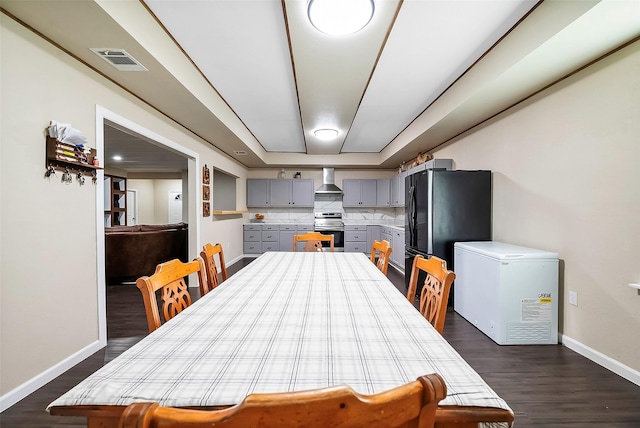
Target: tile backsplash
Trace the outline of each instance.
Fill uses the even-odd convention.
[[[265,222],[275,222],[279,223],[296,222],[313,223],[315,212],[343,212],[343,219],[346,223],[353,222],[372,222],[390,224],[404,224],[404,208],[344,208],[342,202],[342,195],[322,194],[316,194],[313,209],[309,208],[251,208],[249,211],[249,219],[253,219],[256,213],[260,213],[265,215]]]

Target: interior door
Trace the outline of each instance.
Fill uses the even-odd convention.
[[[130,226],[133,225],[137,225],[137,190],[127,189],[126,196],[127,215],[127,219],[126,224]]]
[[[176,191],[169,191],[169,199],[168,222],[169,224],[173,224],[182,222],[182,192]]]

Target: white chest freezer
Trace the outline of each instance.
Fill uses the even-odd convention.
[[[454,262],[456,277],[454,284],[454,310],[497,343],[501,345],[532,344],[558,344],[558,254],[494,241],[457,243],[454,244]]]

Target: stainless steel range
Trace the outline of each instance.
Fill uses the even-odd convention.
[[[334,234],[334,247],[335,251],[344,251],[344,224],[342,220],[342,212],[315,212],[314,229],[316,232],[320,232],[324,234]]]

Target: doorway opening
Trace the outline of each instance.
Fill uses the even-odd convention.
[[[200,221],[198,213],[200,199],[198,182],[200,178],[199,154],[193,151],[102,107],[96,106],[96,149],[98,157],[103,163],[105,170],[98,170],[98,184],[103,181],[105,172],[112,168],[118,168],[127,175],[139,177],[145,174],[141,168],[153,169],[152,162],[142,160],[146,153],[151,153],[150,158],[161,159],[171,158],[185,165],[181,173],[182,187],[180,194],[181,203],[183,207],[181,220],[188,224],[188,259],[196,258],[200,247],[199,237]],[[103,213],[104,209],[104,186],[97,186],[96,208],[98,309],[99,341],[102,346],[106,346],[107,338],[105,256],[105,233]],[[106,132],[114,129],[119,130],[123,134],[133,137],[146,145],[133,148],[133,144],[120,141],[111,141],[105,137]],[[114,166],[106,157],[114,151],[113,146],[127,152],[121,157],[130,160]],[[139,188],[131,194],[127,193],[127,200],[135,199],[135,207],[139,207],[142,196]],[[133,221],[140,225],[140,210],[136,209]],[[155,165],[156,173],[167,170],[167,165]],[[146,174],[150,177],[154,176],[154,170],[148,170]]]

